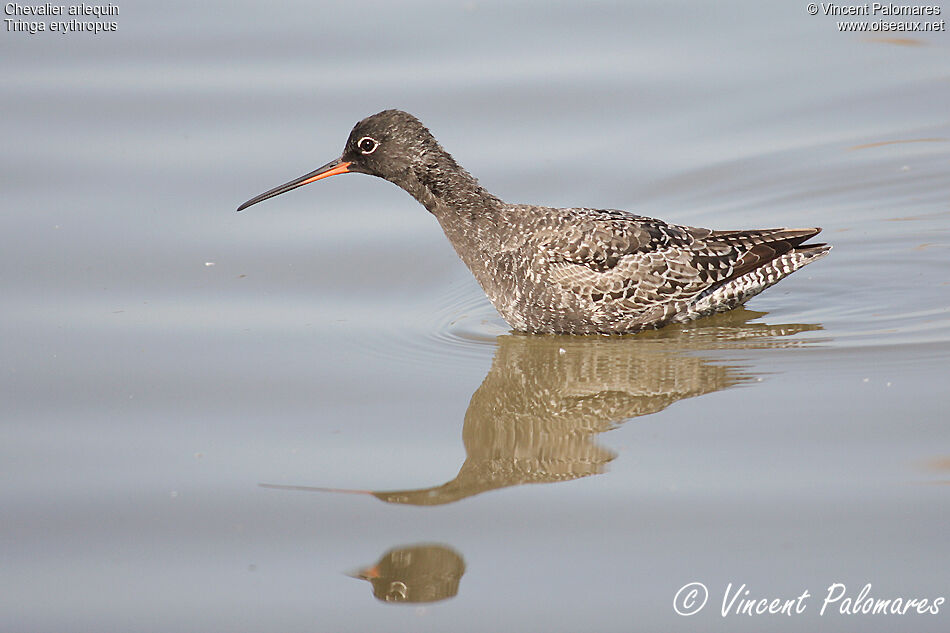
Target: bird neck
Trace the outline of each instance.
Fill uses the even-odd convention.
[[[501,200],[484,189],[472,175],[458,165],[448,152],[441,151],[430,155],[412,167],[405,188],[413,197],[437,217],[459,213],[472,213],[489,210],[503,203]]]

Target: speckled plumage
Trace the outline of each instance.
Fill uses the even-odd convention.
[[[406,190],[436,217],[451,243],[501,315],[515,330],[535,333],[622,334],[679,322],[734,308],[801,267],[826,255],[830,245],[802,243],[820,232],[820,228],[725,231],[676,225],[623,211],[582,208],[556,208],[506,203],[488,192],[443,149],[428,130],[411,114],[389,109],[358,122],[351,133],[341,158],[307,175],[246,202],[240,209],[324,176],[354,171],[383,177]]]

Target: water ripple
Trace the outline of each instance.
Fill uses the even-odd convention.
[[[490,358],[496,345],[497,336],[507,333],[510,329],[497,313],[477,285],[467,280],[451,284],[442,292],[432,293],[410,311],[394,319],[378,319],[383,329],[374,329],[371,334],[359,338],[356,344],[359,348],[371,351],[374,356],[392,361],[417,365],[438,365],[471,366],[472,361]]]

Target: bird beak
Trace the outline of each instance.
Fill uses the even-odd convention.
[[[340,158],[330,162],[314,171],[259,195],[247,201],[238,207],[237,211],[239,212],[251,206],[269,198],[276,196],[296,188],[330,176],[347,173],[351,164],[350,162],[345,162]]]

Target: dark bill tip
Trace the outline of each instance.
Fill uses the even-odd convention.
[[[351,163],[345,162],[341,159],[336,159],[312,172],[279,186],[248,200],[238,207],[237,210],[239,212],[253,205],[301,186],[314,182],[323,178],[348,172]]]

